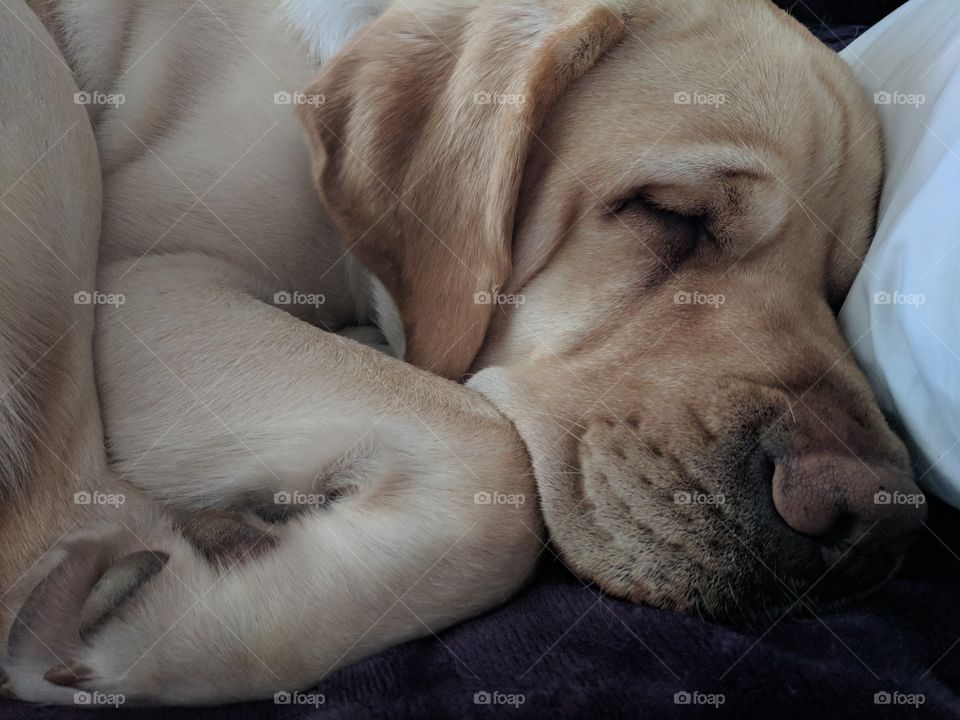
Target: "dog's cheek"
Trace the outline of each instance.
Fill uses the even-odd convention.
[[[597,582],[608,593],[634,601],[678,609],[686,605],[683,599],[689,580],[686,573],[697,550],[690,546],[672,499],[670,462],[659,449],[640,439],[637,434],[638,423],[630,416],[624,421],[600,417],[589,422],[578,447],[579,475],[582,491],[579,505],[552,529],[555,540],[564,554],[584,578]]]

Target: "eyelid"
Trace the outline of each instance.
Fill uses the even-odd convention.
[[[679,222],[695,223],[701,226],[706,230],[710,220],[709,215],[703,211],[691,211],[687,209],[679,209],[666,206],[647,194],[640,192],[620,199],[608,204],[607,209],[611,215],[618,216],[633,211],[639,211],[658,216],[663,220]]]
[[[684,219],[705,219],[707,214],[705,210],[701,209],[692,210],[688,208],[679,208],[665,203],[658,199],[655,194],[647,190],[639,189],[606,205],[611,214],[618,214],[635,207],[657,213],[667,214]]]
[[[696,243],[700,245],[704,241],[722,251],[724,243],[711,230],[712,216],[707,208],[699,208],[695,211],[670,207],[657,200],[652,193],[641,189],[608,204],[607,209],[611,216],[618,217],[631,212],[639,212],[653,216],[666,224],[682,224],[688,233],[692,230],[696,235]]]

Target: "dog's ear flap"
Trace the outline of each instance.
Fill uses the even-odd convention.
[[[491,298],[510,275],[513,226],[522,173],[532,142],[550,110],[569,87],[623,36],[624,18],[612,0],[485,0],[415,0],[396,4],[328,65],[306,97],[318,99],[299,108],[313,151],[317,186],[343,235],[345,245],[384,284],[399,309],[407,341],[406,360],[455,380],[467,372],[483,341],[496,300]]]

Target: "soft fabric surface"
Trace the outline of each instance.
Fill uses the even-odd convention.
[[[752,630],[734,629],[682,615],[632,605],[608,598],[577,580],[545,548],[544,566],[532,586],[506,607],[429,638],[394,648],[325,679],[316,692],[323,695],[323,705],[280,705],[270,702],[210,709],[182,710],[121,710],[110,717],[155,720],[307,718],[338,720],[497,717],[551,718],[766,718],[807,720],[898,717],[960,719],[960,583],[960,513],[938,505],[899,577],[864,603],[845,611],[806,618],[760,623]],[[92,716],[85,709],[39,708],[0,702],[0,720],[73,720]],[[833,28],[824,39],[837,45],[863,28]],[[676,704],[676,693],[687,693],[700,704]],[[504,705],[475,704],[488,693]],[[891,704],[876,704],[889,696]],[[297,699],[319,701],[309,695]]]
[[[960,176],[960,6],[956,0],[913,0],[842,52],[867,92],[876,102],[884,121],[888,177],[881,202],[877,235],[840,317],[858,359],[877,391],[882,405],[912,441],[923,489],[960,508],[960,286],[956,274],[960,263],[960,216],[957,212]]]

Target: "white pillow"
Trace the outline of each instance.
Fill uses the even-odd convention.
[[[960,4],[955,0],[912,0],[841,52],[881,112],[885,128],[887,171],[876,238],[840,316],[841,324],[860,363],[876,387],[883,409],[898,421],[918,459],[921,487],[960,508]]]

